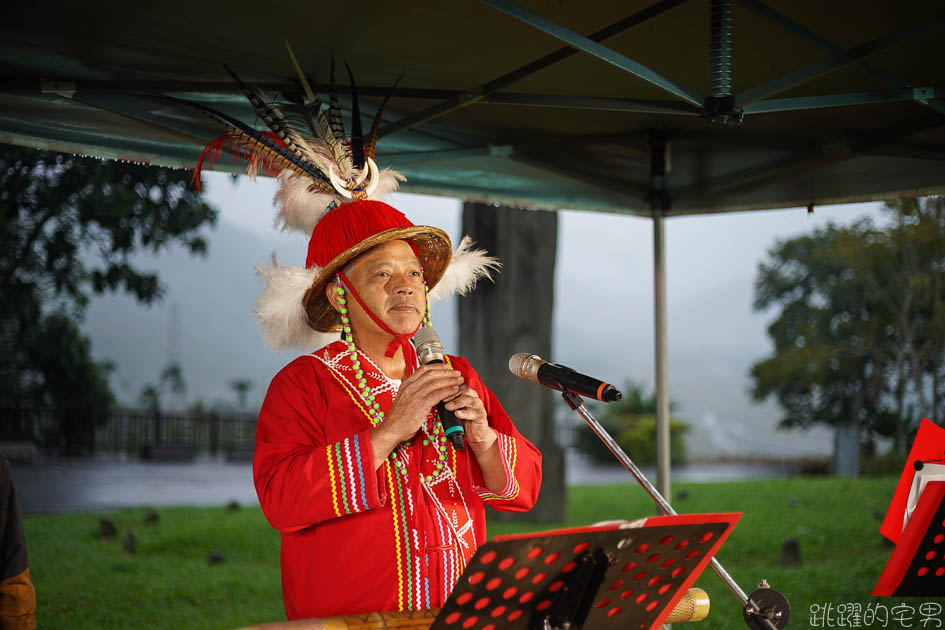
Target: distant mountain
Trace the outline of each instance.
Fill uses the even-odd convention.
[[[247,397],[249,409],[258,409],[273,376],[300,353],[293,351],[274,352],[263,345],[260,331],[253,314],[253,301],[264,285],[255,277],[254,266],[266,262],[274,250],[281,264],[299,264],[304,261],[306,242],[301,236],[275,234],[262,237],[227,221],[221,221],[209,234],[209,253],[205,258],[191,257],[179,247],[158,256],[136,256],[135,265],[156,271],[167,290],[163,302],[148,308],[123,295],[109,295],[93,298],[84,327],[92,340],[93,353],[97,358],[113,360],[118,366],[111,383],[122,403],[135,405],[143,387],[158,380],[161,371],[176,355],[181,362],[187,387],[187,404],[200,400],[207,404],[237,405],[237,396],[228,384],[235,379],[248,379],[254,384]],[[433,321],[445,344],[455,339],[455,326],[449,318],[456,309],[451,300],[433,305]]]
[[[123,295],[110,295],[94,299],[89,308],[85,327],[91,338],[95,356],[115,361],[118,367],[112,383],[122,402],[134,404],[144,384],[156,382],[163,367],[177,356],[181,362],[190,400],[236,404],[236,396],[228,384],[235,379],[248,379],[254,383],[248,399],[258,405],[272,376],[293,357],[292,353],[274,353],[265,349],[252,313],[252,300],[261,288],[254,276],[253,261],[265,262],[268,245],[261,239],[222,222],[209,235],[209,255],[205,258],[193,258],[178,248],[157,257],[137,256],[135,264],[157,271],[166,291],[163,302],[148,308]]]

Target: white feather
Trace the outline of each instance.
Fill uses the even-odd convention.
[[[439,300],[455,293],[465,295],[474,289],[479,279],[484,278],[492,280],[492,272],[497,270],[502,266],[497,258],[489,256],[485,250],[475,250],[471,249],[474,243],[469,236],[464,236],[451,258],[450,263],[439,281],[429,294],[431,300]]]
[[[325,193],[313,193],[308,190],[312,182],[308,177],[297,175],[287,170],[282,170],[277,179],[277,189],[273,199],[273,203],[277,210],[274,222],[275,227],[284,231],[289,230],[296,230],[310,235],[316,224],[326,212],[329,205],[336,200],[336,196]]]
[[[273,253],[271,261],[264,266],[256,265],[257,275],[266,281],[266,288],[255,300],[255,313],[262,330],[265,345],[274,350],[288,349],[309,350],[318,348],[338,339],[338,333],[324,333],[316,331],[308,325],[308,319],[302,304],[304,294],[311,286],[319,271],[319,267],[305,268],[278,264]]]
[[[273,201],[277,210],[274,222],[276,228],[284,231],[294,230],[310,236],[316,224],[324,215],[332,202],[341,203],[347,200],[340,196],[324,193],[315,193],[308,191],[312,181],[307,177],[295,174],[284,169],[277,178],[277,188]],[[401,181],[405,181],[404,175],[390,169],[385,169],[379,173],[379,182],[376,190],[369,199],[380,200],[398,189]]]
[[[388,195],[395,192],[399,189],[400,183],[406,181],[406,177],[399,172],[389,168],[385,168],[379,172],[379,183],[373,194],[369,198],[370,200],[385,201]]]

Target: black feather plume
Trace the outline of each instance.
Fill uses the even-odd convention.
[[[344,63],[347,69],[351,86],[352,102],[352,125],[351,146],[353,162],[355,168],[360,169],[364,168],[365,162],[364,141],[356,86],[352,71],[347,62]]]
[[[344,127],[341,110],[339,105],[337,92],[335,85],[335,62],[333,52],[331,53],[331,67],[329,81],[329,120],[332,131],[336,139],[343,141],[345,138]]]

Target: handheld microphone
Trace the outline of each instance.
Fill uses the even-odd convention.
[[[437,334],[430,326],[419,328],[413,338],[418,358],[423,365],[445,363],[445,355],[442,344]],[[446,436],[457,450],[462,449],[464,445],[465,430],[461,422],[456,417],[453,411],[446,409],[444,402],[438,402],[436,408]]]
[[[512,374],[524,380],[538,383],[559,391],[568,391],[574,394],[596,399],[605,402],[614,402],[622,399],[622,394],[613,386],[609,384],[579,373],[565,366],[551,364],[543,360],[537,355],[526,353],[516,353],[510,357],[509,368]]]

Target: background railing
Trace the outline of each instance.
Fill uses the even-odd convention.
[[[174,451],[179,455],[224,455],[243,459],[251,456],[255,438],[256,418],[255,413],[225,412],[158,412],[130,409],[96,410],[85,407],[61,408],[41,408],[0,405],[0,441],[15,441],[30,442],[41,452],[52,454],[99,454],[103,453],[145,456],[162,450],[166,453]]]

